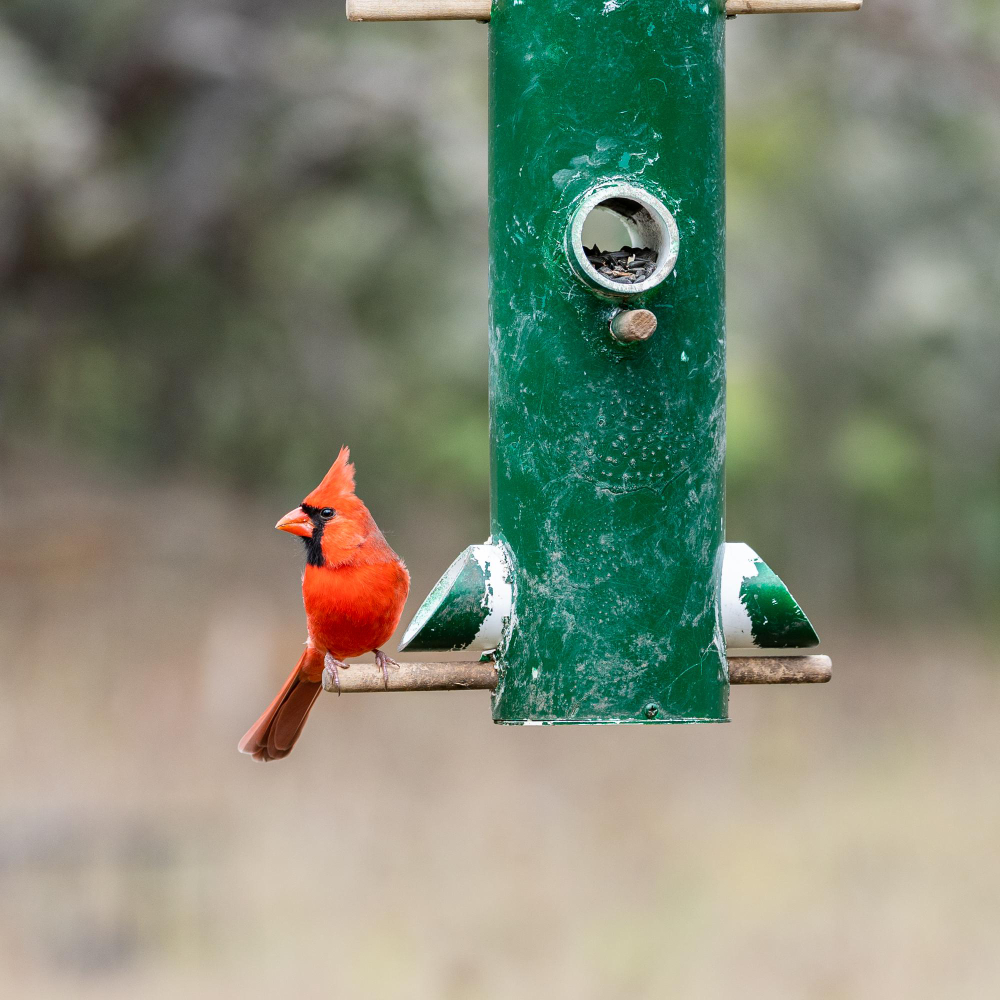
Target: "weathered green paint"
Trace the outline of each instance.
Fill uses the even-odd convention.
[[[407,628],[398,647],[400,651],[455,650],[469,648],[489,614],[487,581],[485,572],[473,556],[470,546],[454,561],[423,602]]]
[[[801,649],[815,647],[820,641],[811,623],[786,586],[764,561],[756,557],[757,575],[745,578],[740,589],[740,599],[751,621],[754,645],[760,648],[784,649],[793,648]]]
[[[783,582],[748,544],[727,542],[723,564],[721,596],[724,636],[728,651],[752,648],[808,648],[816,645],[819,640],[811,624]]]
[[[509,630],[512,597],[507,554],[498,546],[487,543],[468,547],[451,565],[416,612],[403,637],[399,650],[453,650],[473,648],[493,650],[504,645],[505,630]],[[745,543],[727,543],[724,547],[721,598],[721,617],[727,652],[751,648],[802,649],[818,645],[818,635],[785,584],[757,554]]]
[[[502,547],[488,542],[481,545],[468,546],[451,565],[421,605],[404,633],[399,649],[412,651],[475,649],[493,650],[498,647],[510,620],[512,605],[512,590],[509,559]]]
[[[722,0],[696,3],[685,0],[497,0],[490,33],[490,395],[493,534],[513,552],[516,597],[510,644],[501,653],[492,713],[498,722],[686,722],[726,720],[728,695],[719,599],[724,530],[724,9]],[[570,266],[565,233],[575,207],[597,184],[634,184],[662,201],[677,222],[680,244],[675,270],[665,281],[640,296],[615,297],[587,286]],[[635,304],[653,310],[660,326],[650,341],[624,348],[606,335],[613,310]]]

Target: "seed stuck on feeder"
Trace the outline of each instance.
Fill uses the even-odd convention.
[[[627,284],[645,281],[655,270],[658,257],[657,251],[648,247],[638,248],[624,245],[619,251],[601,251],[596,244],[591,248],[584,247],[584,252],[590,264],[601,274],[615,281]]]

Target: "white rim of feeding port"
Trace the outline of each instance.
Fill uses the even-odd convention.
[[[628,184],[607,184],[595,188],[585,196],[575,209],[567,234],[569,259],[576,272],[590,285],[618,296],[631,296],[648,291],[660,284],[673,270],[679,254],[679,231],[673,215],[660,200],[640,187]],[[619,215],[629,234],[633,246],[648,247],[658,252],[655,270],[644,281],[632,283],[619,282],[600,273],[588,260],[584,251],[583,234],[584,225],[591,212],[599,207],[610,210]]]

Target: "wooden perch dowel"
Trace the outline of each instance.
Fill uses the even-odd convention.
[[[819,12],[843,12],[859,10],[862,6],[862,0],[726,0],[726,15],[776,13]]]
[[[389,665],[387,688],[380,668],[373,662],[350,663],[347,667],[339,667],[338,674],[341,693],[397,691],[418,691],[492,689],[496,686],[497,676],[496,668],[492,661],[452,661],[448,662],[402,662],[396,667]]]
[[[757,656],[728,658],[730,685],[827,683],[832,678],[832,661],[828,655],[800,655],[796,656]]]
[[[352,21],[448,20],[455,19],[489,20],[491,16],[491,0],[346,0],[347,18]],[[727,0],[726,11],[728,15],[774,13],[819,12],[837,12],[859,10],[863,0]]]
[[[627,309],[621,311],[614,316],[610,323],[610,329],[613,337],[619,342],[625,344],[636,343],[646,340],[653,335],[657,328],[657,318],[650,310],[642,309]]]
[[[388,691],[493,690],[497,681],[496,667],[492,661],[455,661],[451,662],[404,662],[388,670]],[[769,656],[729,657],[730,684],[778,684],[825,683],[831,679],[831,662],[830,657],[819,655],[773,657]],[[386,690],[381,671],[375,663],[351,663],[348,668],[341,668],[338,673],[341,693],[382,692]]]
[[[491,16],[491,0],[346,0],[347,20],[358,21],[438,20],[470,19],[487,22]]]

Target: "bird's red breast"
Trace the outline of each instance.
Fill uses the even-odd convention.
[[[385,555],[391,558],[366,561],[366,556],[383,554],[360,551],[358,560],[331,567],[307,566],[303,578],[303,596],[310,637],[338,659],[360,656],[385,644],[396,629],[408,593],[409,575],[404,565],[383,540]]]

